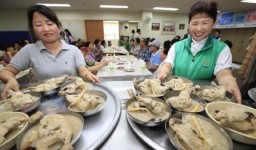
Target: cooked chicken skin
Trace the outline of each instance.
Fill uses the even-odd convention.
[[[142,97],[139,96],[135,98],[140,102],[140,104],[139,102],[140,106],[144,106],[152,111],[155,115],[159,115],[164,114],[167,112],[167,108],[166,105],[165,105],[162,103],[157,101],[150,98]]]
[[[0,146],[3,142],[4,144],[6,134],[9,134],[7,133],[14,129],[21,125],[22,123],[26,121],[26,119],[24,118],[22,118],[14,116],[14,117],[9,118],[5,120],[6,121],[0,123]]]
[[[17,110],[18,109],[22,109],[30,105],[31,104],[35,103],[38,99],[39,101],[39,97],[35,96],[30,95],[32,94],[27,93],[23,93],[19,91],[17,92],[15,92],[11,90],[8,91],[10,96],[12,97],[10,98],[8,98],[3,101],[4,102],[0,109],[3,110],[13,109]]]
[[[226,108],[226,109],[218,111],[216,111],[216,113],[214,116],[217,121],[219,121],[222,126],[229,127],[235,130],[241,131],[256,130],[256,119],[255,115],[241,108],[229,107]]]
[[[66,117],[60,114],[50,114],[41,119],[39,125],[36,125],[32,131],[27,135],[25,140],[24,141],[22,149],[26,150],[32,147],[36,147],[37,150],[72,150],[73,148],[71,144],[71,141],[73,137],[73,131],[71,126]],[[41,116],[41,113],[37,113],[36,116]]]
[[[161,85],[161,81],[158,79],[145,79],[145,80],[137,85],[136,85],[140,91],[144,94],[149,95],[160,95],[165,93],[165,92],[168,88],[167,86],[163,86]]]
[[[209,89],[205,89],[198,95],[204,99],[208,100],[209,101],[220,101],[225,99],[226,90],[224,86],[214,86],[214,88]]]
[[[183,147],[187,150],[225,150],[229,149],[228,142],[226,138],[220,131],[215,128],[215,126],[201,118],[193,115],[182,115],[182,119],[175,118],[171,118],[169,121],[169,125],[175,134],[175,135]]]
[[[169,86],[171,89],[176,90],[183,90],[189,88],[193,86],[193,83],[191,82],[186,82],[182,79],[179,78],[175,79],[176,78],[169,80],[171,81],[165,82],[165,85]]]

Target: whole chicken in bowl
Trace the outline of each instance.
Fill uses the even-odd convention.
[[[134,85],[135,89],[143,95],[153,97],[160,97],[164,95],[165,95],[166,91],[170,88],[166,86],[164,86],[162,85],[160,80],[158,79],[147,79],[143,80],[137,80],[139,81],[134,80]]]

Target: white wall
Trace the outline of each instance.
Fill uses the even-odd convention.
[[[12,11],[6,11],[8,10],[2,11],[0,9],[0,21],[1,19],[0,26],[0,31],[28,31],[27,24],[28,26],[27,21],[26,11],[16,11],[18,10]]]
[[[102,12],[94,11],[63,11],[57,10],[56,12],[63,25],[64,28],[68,28],[76,39],[79,38],[85,38],[84,20],[106,20],[104,21],[113,20],[127,21],[129,20],[138,21],[142,20],[142,12],[133,12],[117,11],[119,12],[113,11],[100,11]],[[187,23],[188,22],[187,15],[180,14],[168,13],[153,12],[151,22],[147,25],[151,27],[151,23],[160,23],[160,31],[149,31],[142,33],[142,36],[145,35],[156,38],[162,43],[166,40],[170,40],[176,35],[179,35],[182,37],[186,33]],[[27,30],[27,23],[26,10],[22,11],[0,10],[0,21],[1,19],[0,27],[0,31],[22,31]],[[176,21],[176,34],[174,35],[162,35],[161,33],[162,21]],[[120,35],[130,35],[132,29],[136,29],[137,23],[129,23],[129,29],[125,30],[121,23],[120,28]],[[185,24],[185,30],[179,30],[178,28],[180,23]]]
[[[61,20],[63,28],[64,29],[68,29],[71,33],[75,41],[76,40],[79,38],[82,39],[86,39],[85,29],[84,22],[83,20]]]
[[[152,23],[160,23],[160,30],[158,31],[151,31],[150,33],[151,37],[153,37],[161,41],[161,43],[162,45],[164,41],[173,39],[174,36],[177,35],[181,36],[181,39],[187,32],[188,23],[188,19],[187,15],[180,14],[166,13],[153,13]],[[176,34],[173,35],[163,35],[161,34],[161,30],[163,26],[163,21],[175,21],[176,25],[175,24]],[[179,24],[185,24],[185,29],[183,30],[179,30]]]
[[[130,36],[132,34],[132,30],[135,30],[135,33],[138,25],[138,23],[132,22],[128,23],[130,22],[120,22],[120,27],[119,25],[120,29],[120,35]],[[125,24],[126,25],[130,28],[126,29],[124,28]]]

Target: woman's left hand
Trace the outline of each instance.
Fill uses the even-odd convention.
[[[96,75],[92,74],[89,70],[86,75],[86,77],[90,80],[95,83],[96,81],[96,83],[100,83],[100,80]]]
[[[241,97],[241,93],[237,85],[230,84],[227,88],[226,86],[226,90],[231,93],[234,94],[234,95],[238,104],[239,102],[241,105],[242,98]]]
[[[79,73],[82,78],[90,80],[95,83],[96,81],[96,83],[100,83],[100,79],[89,71],[86,67],[81,67],[77,70],[79,70]]]
[[[219,85],[225,86],[226,90],[231,93],[235,95],[237,103],[241,103],[242,99],[240,90],[237,84],[236,80],[233,76],[230,70],[231,69],[224,69],[220,71],[216,74],[216,77],[218,81]]]

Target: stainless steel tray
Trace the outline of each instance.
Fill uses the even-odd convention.
[[[135,123],[127,116],[127,120],[130,126],[137,136],[143,141],[147,144],[154,149],[159,150],[176,150],[176,149],[171,143],[168,138],[168,136],[165,130],[165,129],[164,125],[163,125],[156,127],[146,127],[139,125]],[[251,150],[255,149],[254,145],[249,145],[237,142],[233,140],[233,149],[236,150]]]
[[[75,150],[91,150],[98,149],[108,138],[112,133],[116,126],[119,120],[121,113],[121,101],[116,94],[115,94],[108,88],[100,84],[95,84],[93,87],[94,90],[98,90],[104,92],[107,96],[107,100],[105,105],[103,109],[98,113],[89,117],[84,117],[84,127],[82,133],[80,137],[74,145],[73,145]],[[38,108],[34,111],[40,110],[44,112],[44,114],[63,112],[69,111],[68,110],[66,106],[65,97],[60,97],[56,95],[55,96],[49,97],[43,97],[42,101]]]
[[[76,150],[81,150],[98,149],[107,139],[111,134],[115,128],[119,120],[121,112],[121,101],[116,94],[115,94],[108,88],[102,85],[98,84],[97,84],[92,88],[95,90],[99,90],[104,92],[107,96],[107,100],[105,105],[102,111],[92,116],[84,118],[84,129],[78,141],[75,143],[74,148]]]

